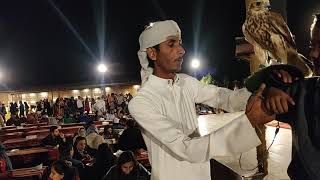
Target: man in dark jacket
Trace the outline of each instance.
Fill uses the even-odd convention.
[[[128,120],[126,123],[126,128],[123,132],[119,138],[119,148],[124,151],[129,150],[133,152],[141,151],[142,149],[145,150],[147,149],[143,138],[141,132],[135,125],[135,121],[131,120]]]
[[[64,134],[60,132],[57,126],[53,126],[51,127],[50,128],[50,134],[42,140],[42,144],[45,146],[55,146],[60,145],[64,142],[65,142]]]
[[[277,65],[275,66],[271,66],[262,70],[247,80],[246,87],[252,92],[258,88],[258,84],[265,83],[269,88],[276,87],[280,91],[286,92],[294,100],[295,104],[294,106],[288,106],[288,112],[277,115],[276,119],[282,122],[289,123],[292,129],[292,159],[288,168],[288,174],[291,179],[296,180],[304,179],[305,180],[309,180],[320,179],[320,118],[319,114],[320,100],[320,77],[304,78],[302,72],[292,66],[284,65]],[[287,70],[290,74],[294,74],[299,79],[292,83],[293,84],[284,83],[278,79],[277,75],[274,74],[273,71],[279,69],[279,68]],[[265,95],[268,99],[270,93],[266,92]],[[273,107],[271,107],[272,112]]]

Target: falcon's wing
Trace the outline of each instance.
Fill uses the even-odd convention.
[[[243,30],[245,32],[243,32],[246,38],[247,40],[248,38],[248,42],[255,46],[257,43],[262,49],[269,50],[270,50],[270,47],[267,47],[267,44],[265,42],[269,40],[267,39],[266,39],[260,34],[253,31],[255,30],[251,28],[255,28],[254,27],[247,24]],[[253,40],[255,44],[249,41],[252,41]]]
[[[271,12],[270,11],[270,15],[268,17],[269,23],[273,28],[276,32],[274,33],[282,35],[285,40],[291,47],[296,48],[295,43],[293,39],[292,35],[289,28],[288,27],[286,23],[282,17],[279,13]]]

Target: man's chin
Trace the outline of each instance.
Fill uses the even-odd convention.
[[[181,72],[181,68],[179,69],[175,69],[170,72],[174,73],[178,73]]]

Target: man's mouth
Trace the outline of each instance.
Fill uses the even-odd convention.
[[[174,61],[176,62],[182,62],[183,60],[183,58],[179,58]]]

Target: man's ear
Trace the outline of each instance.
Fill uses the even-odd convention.
[[[156,49],[154,48],[147,48],[147,52],[146,50],[147,54],[147,55],[150,59],[155,61],[156,59],[157,54],[156,53]]]

